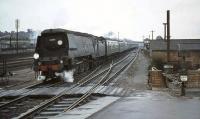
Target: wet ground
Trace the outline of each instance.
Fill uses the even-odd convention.
[[[140,92],[135,91],[130,97],[126,97],[122,98],[121,99],[110,106],[90,117],[89,119],[200,119],[200,98],[192,98],[192,99],[185,97],[178,97],[180,98],[170,96],[167,92],[149,91],[144,91]]]
[[[174,97],[170,95],[167,91],[157,91],[147,90],[147,78],[149,61],[147,57],[140,53],[138,60],[131,66],[130,65],[129,69],[121,74],[119,78],[121,79],[120,83],[120,87],[127,88],[131,89],[129,88],[136,89],[127,97],[123,97],[103,110],[91,116],[89,119],[200,119],[200,97],[196,96],[192,97]]]

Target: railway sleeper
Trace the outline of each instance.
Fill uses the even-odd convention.
[[[47,111],[52,112],[56,111],[54,112],[59,111],[60,112],[65,110],[66,108],[66,107],[54,108],[56,107],[51,107],[44,110]]]
[[[38,119],[49,118],[56,115],[60,114],[62,112],[72,104],[80,98],[77,97],[73,98],[65,97],[60,100],[59,101],[61,102],[57,102],[55,103],[43,110],[38,114],[34,117],[34,119]],[[97,99],[97,97],[91,96],[90,96],[84,100],[75,107],[78,107],[82,105],[85,104],[90,101]]]
[[[48,112],[44,111],[40,113],[39,116],[55,116],[59,114],[61,112]]]

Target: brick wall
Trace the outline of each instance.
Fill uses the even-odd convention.
[[[167,60],[167,53],[166,52],[158,51],[153,51],[151,54],[152,59],[159,60],[160,60],[164,62],[168,61]],[[178,56],[178,52],[172,51],[170,53],[170,60],[173,62],[178,62],[179,57]]]
[[[188,81],[186,83],[186,87],[189,88],[200,88],[200,71],[194,70],[189,70],[187,74],[188,76]]]
[[[165,86],[164,83],[165,85],[162,73],[162,70],[158,70],[152,71],[150,69],[149,74],[149,83],[151,86],[152,87],[164,87]]]
[[[189,65],[191,66],[189,67],[193,67],[199,65],[200,65],[200,52],[190,51],[192,52],[188,52],[184,54],[185,58],[185,60],[188,64]],[[167,53],[162,51],[152,51],[151,54],[151,56],[153,60],[160,60],[164,62],[166,62],[167,58]],[[179,55],[177,51],[171,51],[170,54],[170,61],[176,64],[177,64],[182,61],[182,57]]]
[[[186,58],[186,61],[190,61],[193,66],[196,65],[200,64],[200,52],[191,52],[190,55],[190,57]]]

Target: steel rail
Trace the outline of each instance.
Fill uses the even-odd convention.
[[[43,84],[43,82],[37,82],[33,84],[23,88],[17,90],[17,92],[18,92],[25,89],[31,88],[35,86]],[[7,93],[3,95],[0,95],[0,99],[1,98],[12,93],[14,92],[11,92],[11,93]],[[9,90],[4,90],[6,91],[1,91],[0,93],[2,93],[7,91]],[[22,94],[27,92],[22,92],[24,93],[19,93]]]
[[[11,71],[24,67],[32,66],[31,65],[33,61],[33,58],[29,57],[25,58],[19,58],[14,60],[12,59],[6,59],[6,64],[7,70]],[[0,62],[0,70],[2,73],[3,67],[3,62]]]
[[[70,110],[76,106],[85,99],[92,94],[93,91],[97,88],[98,88],[98,87],[103,80],[109,75],[113,66],[114,65],[111,65],[108,71],[103,77],[103,78],[100,79],[96,85],[95,85],[88,91],[76,101],[66,109],[63,111],[65,112]]]
[[[106,73],[110,68],[111,67],[107,68],[103,71],[92,77],[88,79],[87,78],[87,77],[82,79],[82,80],[79,81],[79,82],[68,89],[65,89],[60,92],[62,93],[60,93],[54,97],[48,100],[33,108],[24,113],[14,119],[20,119],[29,118],[36,113],[40,111],[48,106],[56,100],[65,95],[65,94],[73,89],[75,89],[75,88],[80,86],[88,82],[89,81],[90,81],[103,74],[104,73]],[[124,60],[130,56],[128,54],[128,56],[119,61],[112,66],[114,66],[120,63]],[[88,80],[85,80],[86,79]]]
[[[20,116],[16,117],[16,119],[20,119],[27,118],[31,116],[31,114],[33,114],[39,111],[48,106],[48,105],[64,95],[69,91],[77,87],[82,85],[90,80],[91,80],[97,77],[98,76],[94,76],[90,78],[86,81],[82,81],[86,79],[96,72],[100,67],[100,66],[98,67],[92,72],[88,75],[82,79],[76,84],[72,86],[68,89],[69,88],[62,89],[64,90],[60,91],[62,92],[52,98],[47,100],[48,101],[45,101],[39,105],[29,110],[25,113],[21,114]],[[99,76],[102,72],[98,74]]]
[[[5,107],[10,105],[23,99],[27,97],[28,97],[30,92],[34,92],[37,91],[37,87],[36,89],[32,89],[24,93],[21,93],[25,95],[19,97],[15,99],[10,101],[10,102],[5,103],[1,105],[0,104],[0,109],[5,108]],[[59,82],[52,84],[47,86],[47,88],[57,84],[57,83],[61,83]]]
[[[110,83],[115,84],[114,87],[117,87],[116,82],[117,84],[118,79],[114,79],[116,80],[112,80],[112,82]],[[137,58],[138,57],[139,49],[136,53],[135,57],[133,58]],[[129,64],[129,65],[135,62],[136,59],[133,59]],[[107,89],[108,89],[112,86],[114,85],[108,85]],[[124,70],[129,67],[127,66],[126,68],[126,65]],[[105,87],[103,87],[99,90],[101,90]],[[134,51],[134,53],[135,53],[135,52]],[[127,62],[127,64],[128,64],[128,63]],[[105,84],[105,83],[104,82],[104,84]]]
[[[103,80],[107,77],[108,77],[108,76],[110,73],[113,67],[112,65],[110,68],[110,69],[106,74],[100,81],[99,79],[99,82],[95,85],[88,91],[76,101],[68,107],[62,112],[64,112],[68,111],[72,109],[78,105],[81,103],[79,102],[81,102],[91,95],[98,87],[103,85],[110,80],[114,78],[124,70],[132,61],[136,59],[137,55],[136,53],[136,56],[125,65],[118,71],[112,76],[104,81]],[[103,84],[102,82],[103,81]]]

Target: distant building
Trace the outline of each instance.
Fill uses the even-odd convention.
[[[161,37],[163,36],[158,36],[157,35],[156,40],[165,40]]]
[[[136,45],[137,43],[139,48],[143,48],[144,46],[144,42],[140,41],[135,41]]]
[[[35,45],[38,33],[37,32],[32,30],[33,29],[27,29],[27,31],[22,31],[18,32],[18,43],[20,48],[34,47],[34,45]],[[0,32],[0,49],[3,48],[1,49],[6,48],[15,48],[17,43],[16,44],[17,40],[17,33],[13,31],[11,32]]]
[[[191,68],[198,67],[200,66],[200,39],[171,39],[170,42],[170,63],[176,64],[178,65],[183,61],[187,63],[187,66]],[[150,40],[150,55],[152,58],[152,60],[160,61],[165,62],[167,61],[167,42],[164,40]]]

